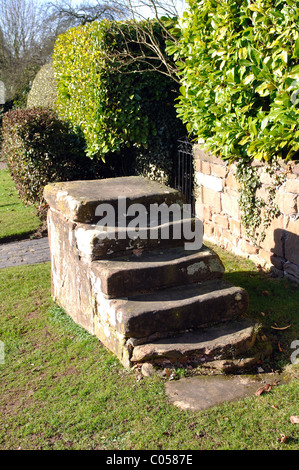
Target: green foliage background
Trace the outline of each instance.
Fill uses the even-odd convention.
[[[178,105],[178,114],[186,125],[189,132],[205,142],[205,147],[215,154],[227,159],[263,159],[270,162],[275,156],[290,159],[298,156],[299,140],[299,0],[256,0],[252,2],[245,0],[189,0],[189,8],[184,13],[180,23],[181,30],[177,44],[168,45],[168,53],[173,56],[179,69],[179,75],[182,83]]]
[[[136,27],[133,22],[110,22],[105,20],[71,29],[59,37],[55,44],[53,60],[58,88],[57,108],[59,116],[71,123],[74,130],[82,132],[86,142],[86,152],[87,156],[108,161],[111,154],[119,154],[128,153],[135,166],[135,170],[140,174],[152,173],[152,178],[169,180],[172,169],[173,156],[177,139],[184,131],[181,121],[176,115],[174,101],[178,94],[177,86],[172,79],[154,70],[149,71],[149,65],[143,60],[132,60],[123,57],[124,50],[128,50],[130,55],[138,58],[142,53],[154,68],[156,59],[151,59],[149,49],[137,42]],[[154,23],[156,37],[161,39],[161,49],[165,49],[160,26]]]
[[[3,159],[7,161],[12,176],[21,200],[27,204],[35,204],[40,207],[43,202],[43,187],[50,182],[77,179],[88,179],[93,177],[93,170],[90,160],[86,158],[84,151],[84,142],[78,135],[74,134],[67,123],[57,118],[56,114],[52,110],[35,108],[37,109],[19,109],[10,111],[4,114],[2,131],[3,137],[1,154]]]
[[[30,90],[28,94],[27,101],[27,107],[29,108],[38,107],[49,108],[54,110],[56,105],[57,93],[55,77],[54,69],[51,63],[47,63],[41,67],[34,79]]]

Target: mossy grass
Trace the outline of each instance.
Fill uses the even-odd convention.
[[[298,366],[290,364],[290,340],[298,335],[298,288],[286,280],[274,280],[258,270],[251,263],[217,249],[225,265],[227,278],[248,289],[251,300],[250,315],[262,321],[267,335],[278,334],[282,353],[277,346],[276,355],[277,367],[284,367],[292,378],[289,382],[273,388],[269,393],[245,398],[236,402],[230,402],[202,411],[182,411],[171,403],[165,393],[165,380],[159,376],[140,379],[136,372],[125,370],[116,358],[102,346],[99,341],[73,322],[51,299],[50,263],[4,269],[0,270],[0,338],[5,348],[5,361],[0,366],[1,387],[0,396],[0,449],[125,450],[269,450],[279,449],[292,450],[298,449],[298,425],[291,423],[290,417],[298,414]],[[292,325],[286,330],[271,330],[271,325],[285,326],[286,320]],[[268,290],[269,295],[261,293]]]
[[[38,216],[35,206],[31,205],[27,206],[22,203],[18,196],[15,186],[8,169],[2,169],[0,172],[0,243],[17,240],[23,238],[27,238],[39,229],[42,223]]]

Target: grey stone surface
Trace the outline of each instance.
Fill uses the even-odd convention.
[[[169,331],[176,332],[199,328],[217,323],[234,319],[247,312],[248,306],[248,295],[246,291],[222,280],[218,279],[195,284],[159,290],[146,294],[129,297],[128,299],[118,299],[113,302],[114,313],[113,318],[114,329],[127,337],[140,338],[148,338],[156,332],[169,336]]]
[[[165,203],[169,205],[173,203],[185,203],[183,195],[179,191],[154,181],[138,176],[130,176],[128,177],[113,178],[100,180],[78,181],[63,182],[50,184],[45,187],[44,194],[45,199],[51,208],[57,210],[70,220],[75,222],[90,223],[94,223],[97,219],[95,212],[97,207],[101,204],[109,203],[115,210],[116,217],[118,218],[118,206],[119,198],[126,198],[127,203],[142,204],[147,208],[152,204],[160,204]]]
[[[49,242],[47,237],[43,237],[45,238],[24,240],[9,243],[5,243],[0,245],[0,269],[15,266],[42,263],[50,261],[50,257]]]
[[[95,208],[103,202],[109,213],[112,205],[114,216],[127,210],[119,206],[119,195],[126,199],[127,205],[136,204],[138,213],[141,203],[146,208],[162,204],[167,213],[172,211],[170,205],[178,203],[180,213],[184,197],[180,192],[140,177],[124,177],[115,179],[51,184],[45,188],[45,197],[50,207],[48,214],[48,229],[51,251],[52,297],[75,321],[92,334],[96,335],[105,346],[116,355],[125,367],[132,367],[131,357],[135,347],[163,338],[172,337],[192,329],[198,329],[238,319],[246,314],[248,307],[248,295],[246,291],[222,280],[223,266],[217,255],[206,251],[199,252],[200,244],[192,254],[181,249],[184,239],[159,234],[142,245],[137,238],[108,237],[106,232],[127,227],[116,218],[107,217],[107,227],[100,225],[95,217],[101,216]],[[172,224],[177,222],[177,217],[173,216],[173,220],[166,217],[153,218],[148,226],[148,212],[142,210],[141,227],[147,229],[164,225],[170,231]],[[134,211],[131,205],[130,218]],[[128,223],[129,228],[135,224]]]
[[[114,258],[128,255],[132,253],[136,250],[141,251],[147,251],[182,246],[186,243],[195,242],[195,222],[199,228],[197,239],[200,238],[200,222],[193,217],[189,217],[174,221],[171,221],[166,224],[159,224],[149,227],[150,226],[142,227],[142,234],[134,228],[130,230],[127,226],[119,227],[112,226],[108,227],[101,227],[96,224],[91,224],[73,223],[72,231],[75,238],[75,243],[79,252],[79,256],[88,262],[97,260]],[[191,238],[186,238],[184,228],[189,226],[192,233]],[[161,237],[161,231],[167,226],[169,230],[166,237]],[[201,238],[198,243],[201,244]]]
[[[267,383],[271,385],[283,383],[285,379],[277,375],[271,374],[259,374],[254,376],[252,375],[218,376],[197,376],[176,381],[170,381],[165,384],[165,390],[170,400],[173,404],[181,409],[187,409],[195,411],[207,409],[225,402],[238,400],[249,396],[253,396],[258,389]]]
[[[101,260],[93,262],[93,267],[94,273],[98,276],[101,281],[102,292],[110,297],[121,297],[148,291],[150,290],[183,285],[222,277],[224,270],[223,264],[215,253],[205,247],[196,251],[186,251],[182,247],[155,250],[151,252],[138,252],[129,256],[105,260]]]
[[[250,348],[253,344],[255,340],[255,325],[251,322],[245,320],[243,321],[229,322],[197,331],[193,331],[170,338],[164,338],[151,343],[135,346],[131,360],[133,362],[153,361],[158,358],[167,358],[172,360],[183,358],[190,358],[197,362],[211,360],[215,357],[229,357],[233,354],[238,355]]]

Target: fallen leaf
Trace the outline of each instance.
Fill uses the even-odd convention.
[[[140,256],[142,255],[143,251],[143,249],[134,249],[133,252],[134,255],[139,257]]]
[[[277,410],[279,408],[275,405],[271,405],[271,409],[272,408]]]
[[[172,373],[172,369],[166,368],[164,370],[165,375],[169,378],[170,377]]]
[[[265,316],[265,313],[263,312],[260,313],[262,314],[260,315]]]
[[[280,443],[285,443],[287,439],[287,436],[283,434],[281,434]]]
[[[294,424],[299,424],[299,416],[291,416],[290,419],[291,423]]]
[[[265,290],[263,292],[262,290],[262,295],[265,296],[269,296],[270,295],[269,291]]]
[[[282,352],[283,351],[281,346],[279,342],[278,345],[278,347],[280,352]]]
[[[272,385],[270,384],[265,384],[265,385],[259,388],[255,393],[256,396],[260,396],[262,393],[271,391],[272,387]]]
[[[284,327],[277,327],[271,326],[272,329],[279,330],[284,330],[290,327],[292,325],[288,325]]]

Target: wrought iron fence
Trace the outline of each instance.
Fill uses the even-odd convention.
[[[194,177],[193,154],[193,145],[187,137],[183,137],[178,140],[177,152],[178,156],[176,164],[175,181],[175,188],[181,191],[184,195],[188,204],[191,204],[193,215],[195,210],[194,183]]]

